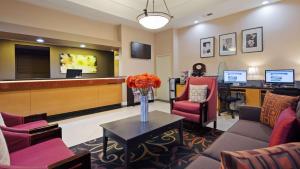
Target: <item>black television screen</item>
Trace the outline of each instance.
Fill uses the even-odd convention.
[[[131,42],[131,56],[132,58],[147,59],[151,59],[151,45],[134,42]]]

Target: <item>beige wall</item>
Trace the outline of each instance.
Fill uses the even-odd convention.
[[[25,45],[42,46],[50,47],[50,70],[51,78],[65,78],[65,74],[60,73],[60,64],[59,53],[67,53],[87,55],[93,55],[97,57],[97,62],[98,72],[94,74],[83,74],[84,77],[109,77],[114,76],[114,56],[112,52],[94,50],[86,49],[75,48],[63,47],[47,45],[36,44],[21,42],[10,41],[4,40],[0,40],[0,79],[15,79],[15,44]]]
[[[174,70],[178,70],[175,74],[183,70],[190,70],[193,64],[199,62],[205,63],[207,66],[208,74],[216,74],[217,72],[219,63],[225,62],[227,69],[246,69],[250,66],[258,66],[260,75],[254,78],[257,79],[264,79],[264,69],[278,69],[289,68],[296,69],[297,80],[300,80],[300,24],[299,20],[300,16],[300,0],[284,0],[282,2],[243,12],[215,20],[184,28],[178,30],[178,58],[173,58],[179,62],[178,67],[174,67]],[[260,26],[263,26],[264,30],[264,52],[256,53],[250,53],[246,54],[241,52],[241,30]],[[219,56],[218,48],[219,46],[218,35],[230,32],[237,32],[238,36],[237,40],[238,46],[238,54],[235,56]],[[202,59],[200,57],[200,38],[212,37],[210,36],[216,36],[216,42],[215,57]]]
[[[119,73],[121,76],[125,76],[138,74],[145,73],[154,73],[155,61],[154,53],[155,49],[154,42],[154,33],[142,30],[143,29],[138,29],[122,25],[121,28],[121,45],[119,63]],[[133,41],[151,45],[151,59],[147,60],[143,59],[139,59],[131,58],[131,50],[130,43]],[[127,86],[123,85],[123,101],[125,101],[127,97],[126,91],[126,87]]]

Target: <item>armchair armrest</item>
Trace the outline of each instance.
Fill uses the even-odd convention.
[[[43,132],[37,133],[31,135],[31,145],[37,144],[51,139],[58,138],[62,138],[62,131],[60,127],[56,127],[58,128],[54,128]]]
[[[31,136],[30,134],[22,133],[18,133],[2,130],[4,131],[2,131],[6,141],[9,152],[11,153],[21,149],[23,149],[30,146],[31,144]]]
[[[53,164],[47,167],[50,169],[63,169],[68,168],[85,169],[91,169],[91,156],[90,152],[86,151],[85,151],[78,154],[64,160]]]
[[[33,121],[43,120],[47,120],[47,113],[39,113],[41,114],[37,114],[26,116],[24,118],[24,123],[35,122]]]
[[[49,125],[33,129],[29,130],[28,133],[31,134],[42,132],[52,129],[58,128],[58,124],[49,124]]]
[[[239,118],[242,120],[246,120],[259,122],[260,120],[260,116],[261,108],[257,107],[245,106],[240,106],[239,109]]]
[[[61,138],[61,128],[55,128],[47,131],[34,134],[22,133],[13,132],[4,130],[2,130],[4,136],[6,140],[9,151],[9,152],[13,152],[18,150],[23,149],[29,146],[45,141],[55,138]]]
[[[28,133],[28,130],[21,129],[17,129],[12,127],[0,126],[0,128],[4,131],[6,131],[18,133]]]
[[[22,124],[24,124],[24,118],[21,116],[14,115],[2,112],[1,113],[1,114],[5,123],[7,127],[10,127]]]

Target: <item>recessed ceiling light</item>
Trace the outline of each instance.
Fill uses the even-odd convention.
[[[195,19],[194,24],[198,24],[199,22],[200,21],[196,20]]]
[[[264,1],[263,0],[262,5],[266,5],[269,4],[269,1]]]
[[[37,41],[36,42],[40,43],[44,43],[44,39],[40,38],[39,38],[35,40]]]
[[[85,44],[81,44],[80,46],[81,48],[85,48],[87,46]]]

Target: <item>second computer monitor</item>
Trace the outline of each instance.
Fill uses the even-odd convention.
[[[247,71],[245,70],[227,70],[225,71],[224,72],[224,83],[231,83],[235,84],[240,83],[247,83]]]
[[[292,69],[286,69],[284,70],[266,70],[265,73],[265,81],[266,83],[279,84],[294,84],[295,75],[294,74],[294,70]]]

